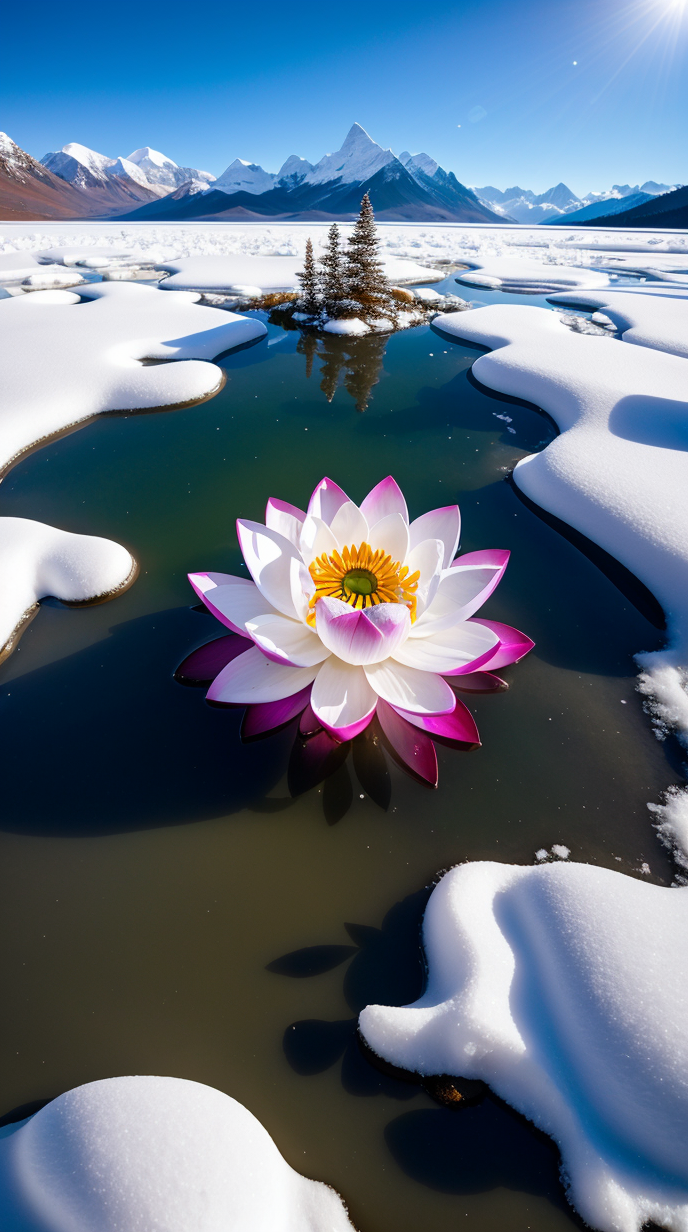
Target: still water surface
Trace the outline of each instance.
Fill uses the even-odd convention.
[[[319,357],[294,333],[270,325],[268,340],[222,360],[228,383],[212,401],[183,412],[106,418],[26,458],[1,485],[0,510],[127,543],[141,564],[139,580],[112,604],[76,611],[47,602],[0,673],[0,720],[4,765],[0,852],[1,983],[2,987],[0,1114],[91,1080],[126,1073],[169,1074],[205,1082],[235,1096],[260,1118],[291,1165],[338,1187],[360,1232],[448,1232],[458,1226],[488,1232],[557,1232],[579,1224],[564,1200],[553,1146],[495,1098],[461,1110],[438,1107],[423,1091],[373,1071],[355,1045],[355,1015],[368,1001],[403,1004],[418,996],[424,979],[417,935],[428,886],[439,871],[467,858],[531,863],[536,849],[563,842],[573,857],[634,875],[645,860],[655,881],[668,884],[672,872],[653,834],[646,806],[672,777],[662,746],[654,739],[634,689],[633,652],[658,646],[662,636],[590,561],[521,503],[505,478],[517,460],[551,440],[552,424],[531,408],[491,397],[468,379],[477,349],[443,339],[426,326],[367,346],[359,364],[342,343]],[[377,759],[364,739],[333,778],[293,800],[285,785],[293,728],[250,746],[239,743],[240,712],[210,708],[201,691],[176,684],[173,669],[194,648],[223,630],[198,610],[184,576],[192,568],[243,572],[234,531],[236,516],[259,519],[271,493],[303,507],[318,479],[329,474],[357,501],[388,472],[406,492],[411,514],[459,500],[463,516],[462,549],[510,547],[511,566],[483,613],[523,628],[538,644],[527,660],[503,673],[512,683],[508,694],[469,699],[484,745],[470,754],[439,747],[440,786],[434,793]]]

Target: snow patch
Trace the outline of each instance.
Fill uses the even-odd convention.
[[[98,537],[72,533],[34,521],[10,517],[1,517],[0,525],[0,661],[13,649],[23,626],[40,600],[48,596],[72,603],[98,599],[113,595],[133,579],[135,563],[129,552],[117,543]]]
[[[665,285],[649,295],[644,287],[609,291],[602,294],[589,293],[552,296],[552,302],[605,310],[593,313],[593,322],[601,324],[608,320],[622,332],[623,340],[637,345],[688,357],[688,287],[673,289]]]
[[[198,297],[188,293],[162,295],[156,288],[127,283],[105,282],[81,287],[82,303],[71,293],[34,293],[0,301],[0,327],[4,341],[0,363],[0,382],[4,394],[0,417],[0,471],[27,449],[41,440],[102,412],[191,404],[209,396],[222,386],[222,369],[206,361],[227,350],[263,336],[267,332],[261,322],[194,303]],[[183,359],[189,362],[146,366],[140,361],[147,359]]]
[[[659,722],[675,728],[688,748],[688,453],[686,446],[688,367],[685,358],[643,346],[629,346],[615,339],[571,332],[547,309],[515,305],[494,305],[441,317],[441,332],[495,349],[475,361],[472,371],[480,382],[496,391],[527,400],[549,412],[561,432],[541,453],[523,458],[514,469],[514,482],[530,499],[580,531],[622,563],[654,593],[667,616],[668,648],[635,656],[642,671],[639,684]]]
[[[602,1232],[637,1232],[649,1220],[675,1232],[688,1228],[688,1032],[688,949],[680,942],[688,927],[688,888],[666,889],[602,868],[559,861],[526,867],[477,862],[453,869],[442,878],[429,900],[422,931],[429,973],[426,993],[413,1005],[401,1008],[369,1005],[360,1015],[359,1026],[370,1048],[390,1063],[425,1075],[444,1074],[483,1080],[501,1097],[553,1138],[560,1148],[569,1199],[586,1222]]]
[[[609,285],[609,276],[599,271],[577,267],[570,267],[515,257],[501,257],[471,264],[471,268],[456,275],[456,280],[466,285],[515,292],[545,293],[573,287],[601,287]]]
[[[29,1232],[194,1232],[353,1232],[343,1202],[329,1185],[302,1177],[286,1163],[267,1131],[245,1107],[221,1092],[200,1083],[168,1077],[115,1077],[87,1084],[61,1095],[29,1119],[0,1131],[0,1185],[5,1191],[2,1207],[13,1226]]]

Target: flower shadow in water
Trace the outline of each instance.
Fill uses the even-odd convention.
[[[348,962],[343,981],[344,997],[352,1013],[352,1018],[334,1021],[307,1019],[290,1024],[283,1035],[283,1049],[289,1065],[298,1074],[308,1076],[324,1072],[341,1060],[341,1082],[347,1092],[359,1096],[383,1095],[402,1100],[413,1099],[418,1087],[405,1077],[372,1066],[359,1044],[357,1025],[359,1011],[373,998],[388,1004],[405,1004],[421,995],[425,975],[420,936],[422,917],[430,891],[429,886],[397,903],[387,914],[380,929],[356,923],[345,923],[345,928],[353,944],[306,947],[274,959],[266,969],[283,978],[313,978]]]
[[[351,781],[344,767],[350,752],[357,777],[367,794],[382,808],[387,809],[391,799],[391,781],[383,750],[408,774],[424,785],[437,786],[438,771],[435,741],[466,752],[479,746],[478,733],[470,713],[458,698],[457,706],[463,714],[456,728],[459,738],[427,733],[400,716],[392,707],[379,699],[376,714],[366,729],[351,740],[339,740],[323,728],[310,706],[309,687],[279,702],[239,705],[209,702],[213,708],[243,711],[241,730],[242,743],[253,743],[285,729],[293,729],[293,721],[298,718],[298,725],[291,751],[288,769],[288,786],[292,797],[299,796],[321,783],[333,780],[324,800],[325,816],[330,823],[339,820],[349,808],[353,797]],[[222,669],[240,655],[251,649],[252,643],[246,638],[230,632],[203,645],[185,658],[175,671],[175,680],[182,685],[207,688]],[[509,686],[502,678],[485,670],[454,679],[454,689],[464,694],[504,692]]]
[[[387,913],[380,929],[357,923],[344,924],[353,945],[314,945],[286,954],[270,962],[266,969],[281,978],[314,978],[345,965],[342,990],[353,1017],[334,1021],[308,1019],[290,1023],[283,1035],[283,1051],[291,1069],[305,1078],[326,1072],[341,1061],[340,1080],[346,1093],[358,1097],[382,1096],[408,1103],[423,1090],[444,1107],[411,1109],[392,1119],[385,1128],[385,1142],[398,1168],[417,1183],[446,1194],[467,1195],[502,1188],[543,1197],[583,1230],[584,1226],[566,1200],[559,1174],[559,1154],[554,1142],[491,1093],[482,1083],[469,1083],[440,1076],[424,1080],[379,1062],[360,1042],[357,1029],[358,1014],[367,1004],[406,1005],[421,996],[425,982],[425,968],[421,939],[422,919],[432,887],[428,886],[396,903]]]

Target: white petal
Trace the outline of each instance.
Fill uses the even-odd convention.
[[[224,623],[239,633],[245,633],[246,622],[264,614],[277,615],[276,609],[269,604],[260,590],[250,579],[215,574],[203,576],[204,586],[198,585],[196,589],[203,590],[203,597],[208,609]],[[208,581],[213,578],[223,579],[219,585],[207,585]]]
[[[332,655],[323,665],[314,684],[311,696],[311,705],[317,717],[329,728],[337,730],[343,739],[348,738],[346,729],[354,726],[371,714],[377,703],[377,695],[368,682],[362,668],[344,663]]]
[[[486,600],[504,570],[497,566],[467,566],[451,568],[443,572],[435,597],[413,626],[410,637],[417,638],[442,631],[470,617]]]
[[[349,500],[339,508],[330,524],[330,528],[337,541],[340,550],[345,546],[358,546],[362,543],[367,542],[369,530],[367,520],[356,505]]]
[[[484,625],[461,623],[451,628],[427,637],[409,640],[392,652],[392,657],[400,663],[423,671],[443,674],[452,672],[494,651],[499,642],[498,635]]]
[[[275,701],[296,693],[313,681],[319,670],[318,666],[303,668],[290,667],[271,662],[257,647],[253,647],[229,663],[216,678],[207,693],[208,699],[228,703],[245,704]]]
[[[306,625],[279,615],[265,615],[246,622],[246,629],[258,646],[270,659],[281,661],[297,667],[310,667],[322,662],[330,653],[315,632]]]
[[[455,696],[449,685],[438,675],[404,666],[387,659],[385,662],[363,668],[369,682],[378,695],[391,704],[414,713],[427,714],[450,713],[455,709]]]
[[[458,506],[451,506],[428,511],[410,524],[410,545],[412,550],[425,539],[439,539],[443,545],[443,555],[442,568],[448,568],[455,555],[458,545],[460,534],[460,514]]]
[[[271,605],[284,614],[292,618],[298,617],[291,595],[290,564],[292,559],[299,559],[296,550],[290,542],[278,533],[258,523],[238,519],[237,524],[238,536],[246,564],[256,584]]]
[[[315,585],[309,571],[302,560],[300,558],[290,560],[290,585],[292,599],[297,616],[301,621],[305,622],[309,612],[309,600],[315,592]]]
[[[444,551],[444,544],[439,539],[428,539],[421,542],[411,549],[407,558],[406,563],[411,574],[418,570],[420,574],[416,595],[417,601],[417,613],[419,617],[435,596],[441,576]]]
[[[334,550],[338,550],[338,541],[328,525],[319,517],[310,514],[306,517],[302,530],[300,540],[300,553],[307,566],[317,557],[324,553],[330,555]]]
[[[400,513],[393,513],[384,517],[374,525],[370,527],[368,541],[373,551],[380,549],[391,556],[393,562],[405,563],[409,546],[409,533],[407,525]]]

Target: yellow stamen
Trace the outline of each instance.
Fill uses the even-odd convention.
[[[373,550],[366,542],[358,546],[344,547],[341,553],[335,550],[329,555],[324,553],[310,564],[309,571],[317,589],[310,600],[310,609],[307,620],[310,625],[315,626],[315,607],[319,599],[326,596],[342,600],[357,610],[383,603],[403,603],[409,608],[412,622],[416,617],[416,593],[420,572],[409,573],[408,566],[402,566],[381,549]]]

